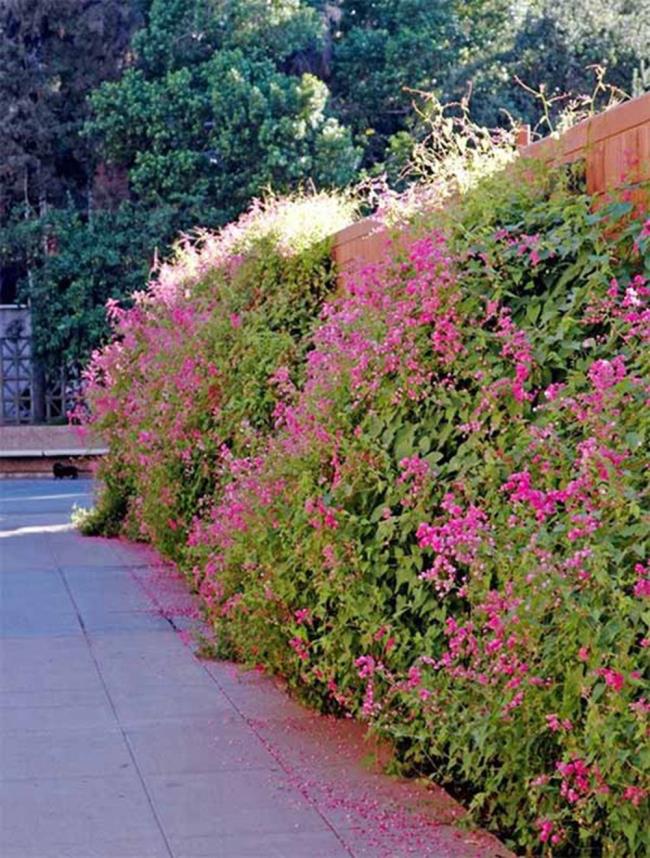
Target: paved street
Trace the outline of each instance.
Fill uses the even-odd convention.
[[[341,856],[506,856],[494,840],[453,827],[459,809],[442,790],[427,791],[389,779],[359,762],[369,752],[356,725],[316,716],[295,704],[269,680],[254,673],[242,674],[232,665],[195,659],[189,638],[195,609],[182,583],[155,564],[147,550],[121,542],[81,537],[68,526],[72,504],[89,505],[90,482],[41,480],[0,481],[1,703],[0,855],[4,858],[249,858],[337,858]]]

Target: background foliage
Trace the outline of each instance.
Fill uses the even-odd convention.
[[[271,0],[107,0],[101,3],[66,0],[6,0],[0,12],[0,162],[0,272],[5,300],[12,300],[16,278],[22,298],[31,297],[38,317],[51,320],[55,333],[36,323],[37,350],[47,363],[74,362],[105,334],[95,304],[106,296],[126,298],[138,277],[143,287],[150,264],[169,252],[174,235],[199,227],[219,227],[239,214],[270,185],[279,193],[305,184],[328,189],[387,171],[390,181],[403,186],[402,168],[428,128],[412,107],[414,89],[434,93],[443,100],[460,98],[472,87],[471,114],[489,125],[509,123],[504,107],[515,121],[537,121],[536,98],[514,83],[515,74],[534,89],[545,83],[548,96],[591,89],[590,63],[606,64],[611,84],[640,92],[649,74],[642,64],[650,49],[650,12],[645,3],[632,8],[626,0],[571,2],[567,0],[486,0],[430,2],[426,0]],[[101,271],[89,262],[88,249],[99,239],[104,253],[112,261]],[[59,264],[48,258],[60,251],[66,258]],[[32,241],[23,242],[27,220]]]

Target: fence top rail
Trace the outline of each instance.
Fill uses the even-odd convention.
[[[583,156],[588,157],[591,150],[599,144],[630,132],[642,131],[650,135],[650,92],[634,99],[620,104],[602,113],[586,119],[569,129],[559,137],[547,137],[535,142],[519,146],[520,157],[547,160],[573,161]],[[332,235],[332,246],[335,259],[348,263],[358,254],[361,261],[372,243],[372,239],[379,239],[385,229],[384,225],[370,217],[357,222]],[[525,143],[529,135],[521,133],[520,142]]]
[[[582,152],[608,139],[646,125],[650,124],[650,92],[630,101],[622,103],[604,112],[584,120],[569,129],[559,137],[547,137],[520,148],[520,156],[526,158],[546,158],[556,154],[559,150],[565,159],[579,158]]]
[[[365,237],[371,233],[384,231],[385,227],[382,223],[372,218],[366,218],[348,226],[339,231],[333,235],[333,244],[335,248],[340,248],[344,245]]]

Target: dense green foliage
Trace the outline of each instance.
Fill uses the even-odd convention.
[[[476,816],[529,854],[577,855],[583,849],[610,856],[645,854],[644,818],[648,795],[647,702],[644,686],[648,647],[647,440],[649,222],[622,200],[593,212],[593,201],[578,190],[580,177],[538,173],[529,165],[487,179],[463,199],[411,224],[412,233],[388,249],[385,263],[363,269],[330,298],[324,245],[315,244],[303,255],[276,230],[239,245],[227,233],[180,257],[129,313],[113,309],[117,340],[92,363],[91,378],[92,423],[108,437],[112,453],[101,468],[110,485],[111,516],[121,502],[128,526],[177,561],[200,593],[222,653],[283,675],[303,699],[323,709],[363,717],[392,741],[404,766],[457,788]],[[293,220],[280,205],[278,225]],[[92,526],[108,510],[101,501]]]
[[[578,2],[542,0],[440,0],[335,0],[108,0],[99,3],[70,0],[8,0],[0,11],[0,129],[0,280],[21,280],[21,298],[48,305],[46,313],[59,333],[53,336],[37,323],[36,348],[45,363],[74,362],[103,336],[95,303],[107,294],[124,299],[139,276],[141,286],[156,251],[165,257],[174,235],[197,227],[219,227],[246,209],[250,201],[271,187],[279,193],[302,186],[341,187],[362,177],[387,172],[390,182],[403,186],[402,168],[429,128],[413,108],[414,90],[433,92],[444,100],[461,98],[473,87],[472,115],[491,126],[538,120],[536,97],[514,82],[515,74],[534,89],[546,84],[548,96],[592,89],[592,63],[606,64],[612,85],[641,91],[648,74],[640,64],[650,49],[650,7],[631,8],[627,0]],[[99,222],[105,226],[100,243],[106,256],[122,260],[102,273],[89,269],[87,249],[96,241]],[[26,220],[40,240],[22,244]],[[66,261],[55,265],[47,256],[65,247]],[[565,102],[561,99],[551,105],[554,116]],[[81,325],[89,334],[80,339],[76,332]],[[7,301],[14,286],[2,288]]]
[[[611,85],[638,96],[650,83],[644,64],[650,54],[650,8],[620,0],[538,0],[533,2],[508,4],[508,18],[494,26],[490,21],[487,42],[490,48],[459,70],[457,89],[470,83],[473,87],[472,104],[474,119],[490,126],[503,123],[506,112],[535,126],[539,119],[534,96],[517,83],[517,78],[533,90],[543,89],[550,100],[566,94],[578,95],[591,92],[594,85],[594,66],[602,66]],[[553,120],[567,102],[560,97],[550,110]],[[454,91],[450,88],[446,93],[449,98]]]
[[[32,317],[45,367],[56,371],[63,353],[71,366],[83,366],[94,348],[105,339],[110,329],[106,313],[106,301],[116,297],[116,282],[119,286],[118,294],[126,298],[139,289],[149,276],[153,249],[162,242],[171,242],[175,237],[175,211],[169,206],[156,208],[153,212],[145,212],[137,206],[124,202],[117,211],[98,210],[87,221],[75,206],[51,210],[46,217],[35,220],[18,221],[11,233],[17,245],[13,255],[31,262],[31,281],[28,293],[32,303]],[[42,255],[41,248],[52,236],[56,236],[56,251]]]
[[[105,0],[100,4],[70,0],[4,0],[0,12],[0,210],[7,214],[18,203],[38,210],[66,203],[66,194],[84,202],[96,163],[87,139],[80,134],[89,113],[86,97],[92,89],[117,76],[124,64],[130,37],[139,20],[137,3],[126,3],[121,0]]]
[[[140,495],[137,463],[127,455],[116,468],[119,454],[101,474],[106,487],[101,506],[83,526],[89,531],[115,534],[126,517],[128,533],[139,534],[138,517],[128,501],[138,492],[138,507],[146,508],[147,533],[154,542],[164,543],[166,553],[176,557],[183,540],[183,531],[169,525],[170,505],[183,510],[190,520],[199,498],[211,495],[217,477],[212,466],[224,444],[237,456],[253,455],[272,428],[275,398],[267,380],[279,366],[290,366],[298,378],[304,374],[305,351],[320,308],[336,282],[330,254],[330,236],[353,219],[353,204],[341,197],[326,195],[269,202],[252,210],[220,234],[205,234],[197,244],[177,247],[177,258],[160,269],[147,297],[141,295],[134,309],[124,316],[122,310],[111,308],[114,324],[123,318],[140,319],[143,324],[127,353],[117,376],[108,401],[129,400],[136,411],[150,407],[138,401],[136,390],[149,387],[159,407],[159,432],[178,441],[153,467],[146,466],[150,493]],[[133,452],[151,441],[162,452],[152,433],[116,408],[103,427],[107,439],[130,437]],[[96,356],[92,376],[102,389],[104,357]],[[190,416],[191,425],[180,427],[179,414]],[[121,349],[119,344],[110,351],[109,365]],[[171,471],[179,477],[173,489],[168,477]],[[211,369],[216,359],[222,368],[216,373]],[[190,474],[183,463],[192,464]],[[240,324],[244,313],[248,324]]]
[[[285,191],[309,179],[317,187],[343,187],[353,180],[358,159],[348,134],[333,117],[326,116],[327,87],[313,75],[290,76],[278,71],[275,64],[263,55],[246,54],[239,48],[216,50],[206,62],[193,69],[184,68],[166,73],[163,78],[150,80],[138,70],[130,70],[118,84],[107,85],[92,99],[98,119],[89,127],[103,139],[107,156],[128,166],[131,187],[141,201],[153,205],[169,202],[189,211],[199,223],[221,223],[238,214],[264,187]]]

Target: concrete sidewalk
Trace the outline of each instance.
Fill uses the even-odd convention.
[[[22,480],[0,482],[1,706],[0,855],[4,858],[315,858],[418,855],[495,858],[509,854],[492,837],[456,828],[460,808],[440,789],[427,790],[388,778],[360,763],[368,751],[357,725],[317,716],[296,705],[270,681],[254,673],[244,674],[228,663],[199,661],[189,645],[196,608],[183,585],[146,550],[117,541],[82,538],[67,527],[72,503],[88,503],[90,483]]]

